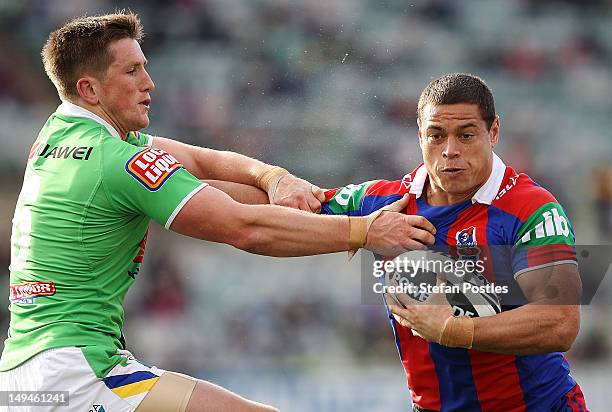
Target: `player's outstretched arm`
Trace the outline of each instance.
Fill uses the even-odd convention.
[[[189,145],[178,141],[162,137],[154,137],[153,146],[160,148],[171,154],[181,162],[189,172],[200,179],[227,181],[258,187],[266,192],[271,203],[303,210],[315,212],[319,210],[325,198],[323,191],[315,185],[293,175],[281,168],[272,166],[255,159],[231,151],[221,151]]]
[[[386,256],[395,256],[412,249],[421,249],[435,241],[432,234],[435,230],[430,222],[419,216],[404,215],[398,212],[406,207],[408,200],[407,196],[389,206],[386,212],[365,217],[323,216],[283,207],[264,205],[244,205],[234,201],[226,194],[212,187],[207,187],[199,192],[185,204],[172,223],[170,229],[179,233],[200,239],[229,244],[243,250],[258,254],[273,256],[301,256],[345,251],[363,247]]]
[[[252,205],[256,205],[269,204],[269,199],[267,193],[256,187],[244,184],[215,180],[203,180],[213,187],[229,195],[234,201],[245,204]]]

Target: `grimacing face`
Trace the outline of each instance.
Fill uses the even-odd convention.
[[[148,111],[151,100],[150,93],[154,90],[155,86],[145,67],[147,61],[137,41],[130,38],[125,38],[110,43],[108,48],[113,60],[107,70],[103,79],[98,79],[98,89],[95,93],[98,97],[98,106],[111,120],[122,136],[128,132],[142,129],[149,125]]]
[[[447,105],[426,105],[419,120],[419,143],[422,150],[423,160],[428,172],[432,192],[443,191],[451,203],[471,198],[476,192],[487,180],[492,170],[492,151],[498,141],[499,129],[499,119],[497,115],[489,131],[477,104],[460,103]]]

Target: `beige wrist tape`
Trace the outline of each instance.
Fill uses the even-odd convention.
[[[365,243],[367,235],[368,226],[367,221],[367,217],[349,217],[349,249],[353,250],[361,248]]]
[[[276,166],[275,166],[270,169],[264,173],[257,177],[257,183],[258,187],[267,192],[269,192],[270,184],[273,183],[277,184],[281,177],[282,177],[290,173],[286,169]]]
[[[353,257],[357,250],[366,244],[368,231],[372,224],[384,211],[383,209],[364,217],[349,217],[349,260]]]
[[[458,347],[470,349],[472,348],[474,336],[474,323],[473,319],[467,316],[462,316],[458,317],[454,316],[450,316],[445,323],[440,334],[439,344],[450,347]]]

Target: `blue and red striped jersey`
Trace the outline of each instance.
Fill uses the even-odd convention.
[[[405,213],[425,216],[437,228],[435,248],[442,247],[452,248],[457,258],[479,258],[486,262],[486,277],[494,276],[494,283],[505,285],[522,295],[516,279],[520,276],[529,276],[529,271],[547,266],[567,263],[576,264],[574,232],[564,210],[551,194],[528,177],[506,166],[495,154],[491,176],[470,200],[447,206],[430,206],[421,195],[428,177],[426,167],[422,164],[402,179],[397,181],[375,180],[356,185],[352,184],[327,191],[321,214],[367,215],[401,198],[404,194],[409,193],[409,204]],[[491,353],[471,349],[451,348],[428,342],[397,323],[389,314],[399,355],[405,371],[413,402],[421,408],[442,411],[493,412],[548,411],[577,384],[570,374],[570,367],[563,354],[558,352],[526,356],[519,356]],[[503,310],[509,310],[527,302],[504,302],[504,296],[500,296]],[[496,250],[492,245],[506,246]]]

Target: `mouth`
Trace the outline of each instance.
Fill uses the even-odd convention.
[[[147,110],[150,108],[151,99],[149,98],[144,100],[140,102],[139,103],[139,104],[144,106]]]
[[[441,170],[442,174],[449,176],[455,176],[460,174],[464,172],[465,170],[466,169],[451,167],[446,167],[442,169]]]

